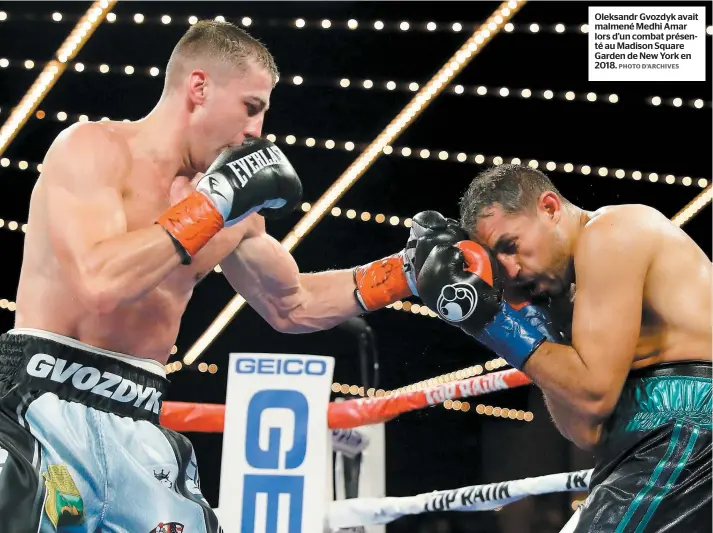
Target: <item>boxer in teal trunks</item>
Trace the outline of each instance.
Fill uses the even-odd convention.
[[[709,259],[691,238],[655,209],[641,205],[610,206],[589,213],[564,199],[545,174],[528,166],[502,165],[481,173],[473,181],[461,201],[461,224],[470,241],[435,246],[426,239],[416,245],[418,293],[428,306],[526,374],[542,389],[550,412],[560,432],[580,448],[594,451],[597,459],[588,499],[568,531],[609,533],[683,531],[711,531],[711,296],[713,268]],[[547,323],[558,335],[550,335],[542,325]],[[543,305],[522,305],[521,298]]]

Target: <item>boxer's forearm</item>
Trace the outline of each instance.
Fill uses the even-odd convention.
[[[291,334],[307,333],[329,329],[350,318],[364,312],[358,304],[353,293],[355,286],[351,269],[310,274],[297,274],[297,288],[290,294],[280,297],[275,297],[275,291],[258,299],[251,298],[254,308],[278,331]]]
[[[581,449],[588,450],[595,446],[599,441],[602,426],[601,422],[584,417],[581,413],[572,409],[569,404],[565,403],[559,402],[545,392],[543,392],[546,405],[556,427],[564,437],[572,442]]]
[[[160,226],[153,226],[108,239],[93,246],[91,250],[83,255],[78,273],[80,279],[76,280],[80,287],[85,303],[97,312],[103,313],[110,312],[123,304],[133,301],[153,289],[169,275],[180,263],[180,258],[171,239]]]
[[[299,281],[301,288],[301,297],[297,306],[289,312],[289,333],[301,333],[329,329],[350,318],[361,314],[365,311],[360,307],[354,295],[355,287],[352,270],[340,270],[317,273],[299,274]]]
[[[236,291],[276,330],[286,333],[304,333],[328,329],[353,316],[363,313],[354,295],[355,286],[353,270],[328,271],[312,274],[302,274],[292,256],[273,238],[264,232],[256,236],[244,239],[235,251],[221,262],[223,273]]]
[[[588,367],[575,348],[565,345],[546,342],[537,349],[524,366],[523,371],[543,390],[550,401],[568,405],[572,411],[587,419],[594,421],[606,418],[613,408],[613,404],[619,392],[611,390],[608,380],[602,377],[602,372],[606,373],[607,369]]]

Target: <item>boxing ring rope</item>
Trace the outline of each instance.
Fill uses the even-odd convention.
[[[491,372],[505,366],[509,366],[507,362],[502,358],[497,358],[485,362],[483,365],[478,364],[468,367],[456,370],[437,376],[432,377],[391,390],[386,390],[371,388],[365,389],[358,385],[352,385],[333,383],[332,387],[332,391],[336,393],[349,394],[353,396],[368,396],[368,397],[389,395],[397,393],[410,392],[417,389],[419,390],[429,387],[477,376],[485,372]],[[347,386],[347,390],[343,389]]]
[[[403,516],[442,511],[482,511],[493,510],[529,496],[561,492],[583,491],[587,489],[591,479],[592,469],[566,473],[561,473],[481,485],[475,485],[403,497],[367,498],[357,498],[333,501],[329,506],[328,525],[333,530],[352,527],[387,524]]]
[[[530,380],[523,372],[512,369],[441,384],[419,390],[398,393],[388,396],[355,399],[330,403],[328,410],[328,428],[333,429],[352,429],[357,427],[385,422],[407,412],[421,409],[442,403],[448,400],[484,395],[492,392],[506,390],[530,384]],[[163,403],[160,422],[164,426],[179,432],[222,432],[225,421],[225,405],[167,401]]]
[[[405,497],[371,497],[336,499],[330,502],[325,520],[325,528],[332,531],[357,527],[385,525],[403,516],[442,511],[455,511],[468,512],[493,510],[531,495],[587,490],[591,476],[591,469],[572,472],[442,490]],[[410,392],[401,392],[388,396],[356,399],[330,403],[328,407],[328,425],[331,430],[332,451],[341,453],[350,458],[356,458],[368,448],[369,437],[355,428],[379,424],[388,421],[403,413],[435,405],[448,399],[477,396],[531,384],[529,378],[519,371],[512,369],[442,384]],[[226,406],[177,402],[163,402],[161,424],[174,430],[184,432],[223,432]]]
[[[291,252],[298,244],[338,201],[377,159],[385,147],[400,135],[429,105],[445,88],[448,84],[478,53],[524,5],[527,0],[510,0],[501,4],[498,8],[456,52],[365,150],[327,190],[308,213],[300,220],[286,236],[281,243],[286,250]],[[245,299],[237,293],[186,353],[183,358],[183,363],[189,365],[196,361],[246,303]]]

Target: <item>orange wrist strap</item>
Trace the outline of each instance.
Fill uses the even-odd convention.
[[[179,249],[184,264],[189,264],[192,257],[216,234],[223,228],[224,224],[223,218],[207,197],[197,191],[192,193],[180,202],[172,206],[161,215],[157,221],[169,234],[182,249],[184,253]]]
[[[362,306],[366,311],[373,311],[384,307],[406,297],[412,296],[403,267],[403,260],[400,254],[390,256],[356,268],[354,272],[356,287],[355,295]]]

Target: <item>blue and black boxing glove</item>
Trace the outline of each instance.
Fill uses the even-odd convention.
[[[494,263],[489,252],[483,246],[471,241],[462,241],[452,245],[438,245],[433,248],[422,266],[418,280],[419,294],[422,300],[444,320],[457,326],[516,368],[521,370],[533,352],[545,341],[559,342],[561,338],[543,308],[527,304],[514,307],[505,301],[494,274]]]

